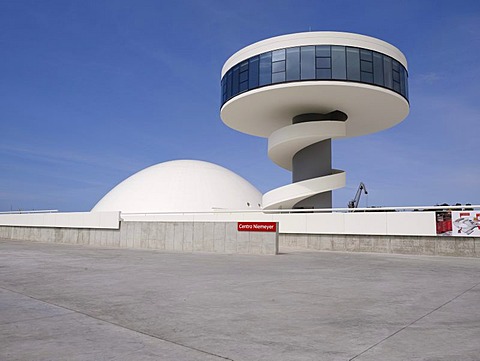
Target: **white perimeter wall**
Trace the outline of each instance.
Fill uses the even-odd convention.
[[[49,227],[72,228],[88,228],[111,229],[119,229],[120,219],[120,212],[82,212],[60,213],[54,212],[56,213],[42,213],[20,214],[0,214],[0,225],[7,226]]]
[[[286,214],[268,214],[252,212],[244,213],[175,214],[121,214],[122,219],[129,221],[170,221],[174,222],[191,221],[274,221],[279,222],[279,233],[288,233],[327,234],[404,235],[419,235],[436,236],[436,225],[435,212],[378,212],[332,213],[308,213]]]
[[[92,228],[119,229],[119,220],[149,222],[220,222],[253,221],[272,221],[279,222],[279,232],[289,234],[295,233],[306,234],[344,234],[375,235],[417,235],[436,236],[435,212],[379,212],[323,213],[271,214],[265,214],[260,212],[236,213],[155,214],[121,214],[117,212],[93,212],[59,213],[19,214],[0,214],[0,225],[11,226],[57,227],[66,228]]]

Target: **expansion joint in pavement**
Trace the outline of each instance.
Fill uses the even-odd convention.
[[[14,290],[0,286],[0,289],[14,293],[31,299],[40,302],[66,310],[71,312],[63,315],[47,316],[50,317],[55,317],[62,316],[73,313],[81,314],[81,315],[118,327],[140,334],[162,341],[168,343],[172,344],[195,351],[224,360],[231,361],[235,361],[233,359],[203,350],[197,348],[159,337],[153,334],[127,327],[126,326],[97,317],[88,314],[68,307],[57,304],[40,299]]]
[[[369,347],[360,353],[349,359],[348,361],[351,361],[366,353],[379,345],[389,339],[423,319],[447,305],[473,289],[480,285],[480,282],[467,289],[444,303],[432,310],[415,320],[391,334]]]

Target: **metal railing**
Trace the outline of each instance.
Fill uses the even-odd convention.
[[[19,210],[15,211],[1,211],[0,214],[28,214],[45,213],[54,213],[59,211],[57,210]]]
[[[189,215],[202,214],[206,215],[217,214],[231,214],[248,213],[275,214],[316,213],[330,213],[334,212],[341,213],[363,212],[367,213],[386,212],[414,212],[437,211],[467,211],[480,210],[480,205],[460,205],[458,206],[414,206],[392,207],[359,208],[355,208],[307,209],[285,209],[263,210],[242,210],[212,209],[212,211],[172,212],[121,212],[122,215],[140,216],[155,215]]]

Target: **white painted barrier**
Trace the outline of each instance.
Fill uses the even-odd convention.
[[[401,208],[362,209],[300,210],[252,211],[234,211],[218,210],[210,212],[196,213],[192,212],[176,213],[136,213],[102,212],[50,213],[10,214],[0,214],[0,225],[9,226],[81,228],[93,228],[118,229],[120,220],[131,222],[209,222],[268,221],[279,222],[279,232],[285,234],[342,234],[375,235],[424,236],[437,236],[435,210],[441,210],[446,207],[405,207]],[[469,206],[470,209],[480,209],[480,206]],[[453,210],[460,207],[448,207]]]
[[[291,234],[295,233],[304,234],[348,234],[371,235],[409,235],[436,236],[435,217],[435,211],[417,212],[383,212],[379,211],[371,212],[354,212],[348,213],[331,212],[311,213],[307,212],[287,213],[267,213],[256,211],[250,212],[225,212],[203,213],[183,213],[133,214],[122,213],[121,218],[127,221],[173,221],[177,222],[196,221],[209,222],[218,221],[222,222],[231,221],[270,221],[279,222],[279,233]]]
[[[5,226],[47,227],[70,228],[114,229],[119,229],[120,221],[120,212],[74,212],[64,213],[56,212],[54,213],[22,213],[0,214],[0,225]]]

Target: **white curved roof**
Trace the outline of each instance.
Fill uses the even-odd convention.
[[[408,65],[405,55],[396,47],[382,40],[368,36],[359,34],[343,32],[318,31],[316,32],[305,32],[282,35],[262,40],[245,47],[234,54],[226,61],[222,69],[221,78],[233,66],[250,57],[269,51],[285,48],[302,46],[328,44],[333,45],[350,46],[373,50],[387,55],[397,60],[408,70]]]
[[[193,160],[177,160],[158,164],[139,171],[120,183],[104,196],[94,207],[91,211],[119,211],[127,213],[182,212],[203,212],[218,209],[240,210],[251,209],[261,209],[262,194],[251,184],[243,178],[228,169],[208,162]]]

